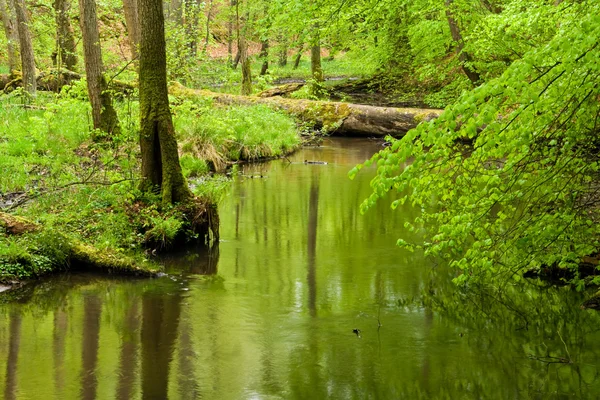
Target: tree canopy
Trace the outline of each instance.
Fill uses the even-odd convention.
[[[421,209],[421,215],[409,223],[413,230],[422,231],[424,241],[412,244],[400,237],[398,245],[412,249],[420,247],[430,254],[444,257],[463,272],[454,279],[459,282],[496,277],[520,279],[525,271],[545,267],[558,267],[574,270],[571,280],[581,288],[586,282],[580,279],[577,268],[584,257],[594,254],[598,249],[598,195],[600,90],[598,86],[600,74],[600,5],[594,1],[566,1],[556,5],[540,4],[538,18],[553,24],[539,25],[545,36],[533,38],[531,44],[518,49],[523,55],[509,66],[502,74],[471,91],[466,92],[436,120],[418,127],[364,164],[377,163],[378,173],[372,182],[373,194],[361,205],[364,212],[391,191],[396,193],[392,208],[407,201]],[[506,29],[520,31],[518,18],[515,27]],[[351,171],[351,177],[359,171],[359,166]],[[553,6],[558,12],[548,12]]]

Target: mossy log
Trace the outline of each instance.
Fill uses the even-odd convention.
[[[217,93],[204,90],[197,90],[189,89],[179,84],[173,83],[169,90],[172,95],[190,98],[198,96],[211,98],[215,101],[222,104],[229,104],[248,105],[261,104],[285,111],[314,126],[327,132],[341,135],[375,137],[384,137],[388,135],[400,137],[423,121],[428,121],[437,118],[443,110],[431,109],[380,107],[338,102],[289,99],[280,97],[265,98]]]
[[[157,268],[143,265],[128,257],[121,255],[111,254],[91,246],[69,238],[59,233],[50,233],[42,226],[24,218],[1,212],[0,213],[0,238],[3,234],[8,236],[15,235],[26,235],[47,234],[54,235],[52,242],[61,244],[61,252],[64,257],[59,261],[55,260],[58,269],[71,268],[92,270],[125,275],[148,276],[154,276],[159,272]],[[35,236],[31,236],[31,241],[35,244]]]
[[[305,86],[305,83],[290,83],[279,86],[265,90],[261,92],[256,96],[266,98],[278,96],[284,96],[294,92],[300,89]]]
[[[58,70],[53,68],[52,70],[40,72],[37,77],[37,89],[40,90],[58,92],[63,86],[68,85],[75,81],[81,80],[85,77],[78,73],[64,69]],[[9,93],[19,87],[22,87],[22,75],[16,75],[0,74],[0,87],[5,93]],[[136,86],[127,82],[116,80],[110,80],[109,87],[113,90],[119,93],[127,94],[132,92]]]

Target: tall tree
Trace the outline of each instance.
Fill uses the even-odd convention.
[[[227,38],[228,52],[228,57],[227,59],[228,65],[233,65],[233,25],[235,16],[234,13],[234,7],[236,3],[236,0],[231,0],[230,5],[228,9],[228,34]]]
[[[76,45],[74,37],[73,29],[70,18],[71,0],[54,0],[53,5],[55,12],[55,18],[57,29],[57,47],[55,63],[56,66],[65,66],[68,70],[75,71],[77,70],[77,62]]]
[[[279,63],[278,61],[279,66],[284,67],[287,65],[288,59],[288,42],[287,38],[283,37],[280,37],[280,46],[279,59]]]
[[[296,70],[299,66],[304,48],[303,45],[301,45],[295,57],[294,62],[293,69]]]
[[[184,0],[185,11],[184,16],[184,29],[188,51],[188,58],[195,59],[197,55],[199,27],[199,17],[200,9],[198,0]]]
[[[260,75],[263,76],[267,73],[269,65],[268,57],[269,53],[269,43],[268,39],[266,39],[261,42],[261,47],[259,56],[262,60],[262,64],[261,68]]]
[[[166,57],[163,8],[161,0],[138,0],[138,8],[141,34],[140,47],[139,87],[140,97],[140,143],[142,158],[142,189],[149,190],[155,188],[160,188],[163,205],[185,201],[192,196],[181,170],[176,139],[168,99],[166,67]]]
[[[138,16],[137,1],[135,0],[123,0],[123,6],[127,29],[131,55],[134,59],[139,57],[139,47],[140,37]]]
[[[19,37],[22,74],[23,86],[26,92],[35,97],[37,87],[35,62],[31,36],[29,28],[25,2],[24,0],[14,0],[14,5]]]
[[[319,97],[322,95],[322,83],[324,79],[321,61],[321,51],[320,36],[318,27],[316,26],[314,35],[312,39],[311,48],[311,67],[312,83],[310,89],[312,95]]]
[[[241,62],[242,76],[241,95],[250,95],[252,92],[252,85],[251,62],[248,56],[248,49],[246,36],[247,30],[247,23],[248,15],[244,18],[240,19],[239,12],[239,0],[236,4],[236,13],[238,36],[238,52],[240,57],[239,60]]]
[[[100,43],[95,0],[79,0],[80,14],[80,22],[83,40],[84,56],[88,93],[92,108],[92,115],[94,128],[109,134],[114,134],[119,132],[120,128],[117,114],[112,104],[112,97],[108,89],[108,84],[105,76]]]
[[[210,25],[212,16],[213,8],[213,0],[209,0],[208,5],[206,18],[205,37],[204,50],[203,48],[204,53],[206,53],[209,42],[210,30]]]
[[[481,78],[478,72],[471,66],[472,59],[471,55],[464,50],[464,41],[460,29],[451,9],[453,4],[453,0],[445,0],[446,10],[446,15],[450,29],[451,34],[453,39],[456,44],[456,52],[460,61],[461,67],[465,74],[474,85],[479,85],[481,81]]]
[[[20,65],[19,44],[19,39],[15,13],[13,3],[12,5],[12,0],[0,0],[0,17],[2,21],[7,41],[7,54],[9,70],[11,74],[18,69]]]

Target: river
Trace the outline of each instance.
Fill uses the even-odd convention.
[[[244,166],[220,207],[221,240],[217,249],[188,249],[164,258],[167,276],[154,279],[127,279],[75,273],[56,276],[31,286],[22,296],[0,294],[0,399],[331,399],[599,398],[600,323],[596,312],[578,308],[584,296],[564,288],[543,288],[522,282],[515,288],[516,304],[480,307],[484,312],[469,312],[471,298],[452,297],[442,306],[434,298],[453,292],[452,272],[417,252],[411,253],[395,247],[396,239],[417,234],[405,231],[404,220],[418,212],[407,205],[392,212],[385,202],[362,216],[359,211],[360,202],[368,196],[374,169],[363,170],[353,182],[347,178],[347,171],[382,147],[379,141],[340,138],[326,140],[323,146],[302,149],[287,160]],[[511,313],[492,308],[520,307],[527,315],[511,319]],[[324,164],[306,164],[303,160],[328,162]]]

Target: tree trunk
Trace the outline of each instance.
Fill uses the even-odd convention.
[[[232,64],[232,69],[237,69],[237,67],[240,61],[241,57],[241,52],[239,46],[239,39],[238,41],[238,47],[235,58]]]
[[[318,32],[318,28],[314,28],[316,33],[311,46],[311,69],[312,81],[310,85],[310,92],[313,96],[318,97],[322,97],[323,93],[323,89],[322,84],[324,79],[321,61],[321,54],[320,37]]]
[[[241,95],[250,95],[252,92],[252,87],[251,64],[250,60],[248,56],[248,51],[246,39],[246,23],[247,17],[240,20],[239,13],[239,0],[236,4],[236,13],[238,24],[238,50],[240,57],[242,72]]]
[[[280,67],[284,67],[287,65],[288,51],[288,43],[287,39],[282,39],[281,42],[281,47],[279,55],[279,63],[278,63]]]
[[[54,0],[53,5],[55,12],[55,18],[57,29],[57,59],[54,65],[59,69],[63,67],[71,71],[77,71],[77,62],[76,45],[72,26],[69,13],[71,8],[71,0]]]
[[[457,23],[452,14],[451,9],[454,0],[446,0],[446,14],[450,29],[451,34],[453,39],[456,43],[456,52],[459,58],[460,63],[464,73],[475,86],[479,85],[481,81],[481,78],[479,74],[471,65],[472,60],[471,55],[464,51],[464,41]]]
[[[178,26],[182,26],[184,19],[183,15],[184,13],[184,3],[183,5],[184,0],[165,0],[164,4],[166,15],[166,19],[170,22]]]
[[[248,51],[247,46],[246,39],[242,33],[239,39],[240,59],[242,71],[241,95],[248,95],[252,94],[252,85],[251,66],[251,62],[248,56]]]
[[[302,45],[299,49],[294,61],[293,69],[296,70],[299,66],[304,48]]]
[[[140,38],[137,3],[136,0],[123,0],[123,6],[124,12],[127,28],[129,43],[132,59],[135,59],[139,57],[139,44]]]
[[[7,55],[9,71],[11,75],[20,68],[19,39],[15,13],[13,3],[12,5],[12,0],[0,0],[0,17],[2,20],[4,30],[7,40]]]
[[[141,30],[139,87],[140,101],[140,143],[142,159],[142,188],[146,190],[160,188],[161,192],[162,202],[166,205],[187,200],[192,196],[182,173],[179,161],[178,149],[168,101],[166,66],[166,49],[164,31],[164,20],[161,0],[138,0],[139,21]]]
[[[235,0],[231,0],[230,3],[228,19],[228,36],[227,40],[228,50],[228,56],[227,61],[228,65],[233,66],[233,32],[234,14],[233,9],[234,11]]]
[[[204,49],[203,50],[205,54],[209,43],[210,29],[211,16],[213,5],[213,1],[209,0],[207,14],[206,26],[205,37]]]
[[[23,86],[26,92],[35,97],[37,88],[36,81],[36,72],[33,48],[30,31],[28,25],[28,19],[26,14],[25,1],[23,0],[14,0],[14,4],[16,19],[18,26],[18,31],[20,46],[20,51],[22,71],[23,81]]]
[[[98,129],[110,135],[117,134],[120,132],[120,128],[117,114],[112,104],[112,97],[108,89],[108,85],[105,77],[101,51],[96,10],[95,0],[79,0],[80,14],[80,22],[83,40],[84,58],[88,93],[92,109],[93,124],[94,129]]]
[[[268,59],[269,51],[269,41],[264,39],[261,43],[261,47],[259,56],[263,61],[261,68],[260,75],[260,76],[264,76],[267,73],[269,65]]]
[[[187,43],[188,51],[188,56],[193,59],[195,59],[197,55],[199,27],[199,9],[198,0],[184,0],[185,10],[184,18],[185,34]]]

